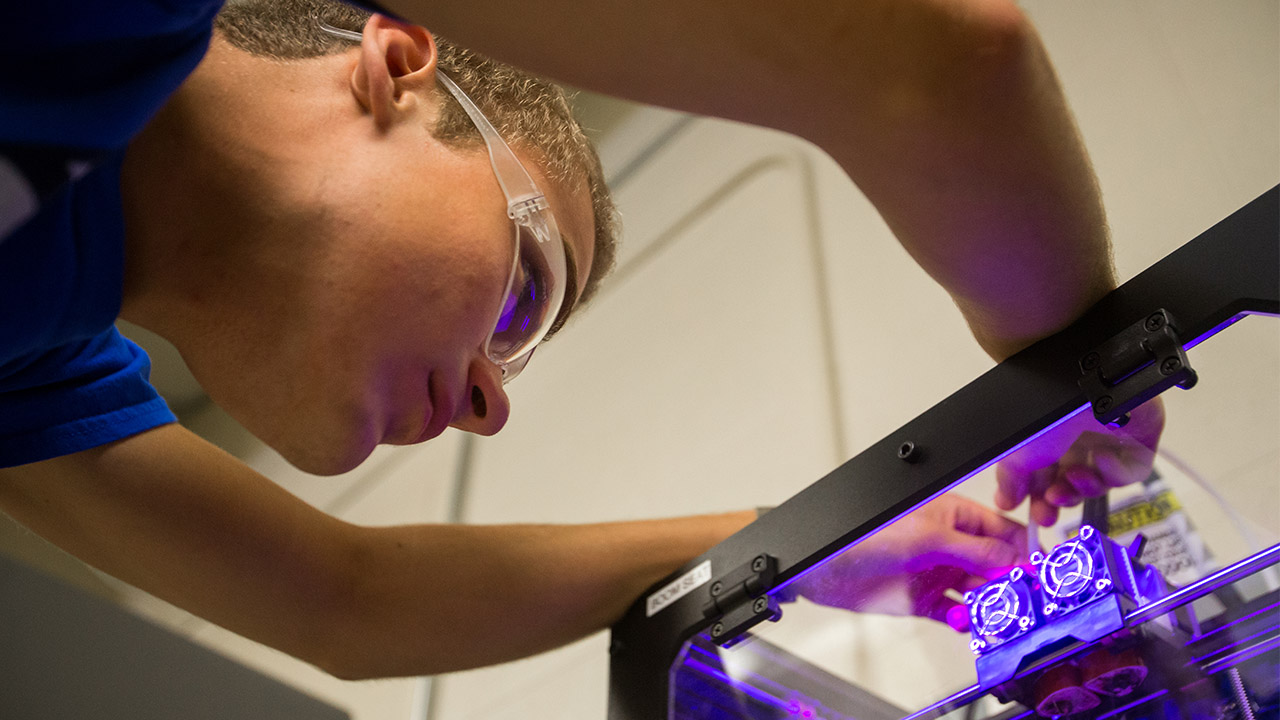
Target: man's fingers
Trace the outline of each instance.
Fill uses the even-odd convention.
[[[1102,496],[1106,491],[1107,486],[1099,475],[1099,471],[1090,466],[1077,464],[1066,467],[1060,473],[1061,481],[1067,484],[1073,490],[1076,496],[1076,502],[1066,503],[1073,506],[1081,498]]]
[[[1091,460],[1102,479],[1108,487],[1120,487],[1144,480],[1150,474],[1154,458],[1154,453],[1141,445],[1136,447],[1127,447],[1121,450],[1098,450],[1091,453]]]
[[[996,506],[1003,510],[1013,510],[1027,497],[1035,497],[1041,495],[1057,474],[1057,465],[1049,465],[1028,471],[1017,466],[1003,464],[997,465],[997,480],[998,484],[995,501]]]
[[[1165,414],[1162,398],[1157,396],[1134,410],[1131,414],[1131,420],[1124,428],[1122,433],[1150,451],[1154,451],[1157,446],[1165,424]]]
[[[1031,516],[1034,520],[1036,524],[1042,527],[1050,527],[1056,523],[1058,515],[1058,508],[1041,497],[1033,497],[1031,501]]]
[[[971,575],[985,577],[994,569],[1005,568],[1016,564],[1021,561],[1021,552],[1016,545],[994,537],[983,537],[960,532],[956,532],[948,535],[944,546],[929,554],[932,561],[937,564],[953,566]]]
[[[1001,463],[996,468],[997,488],[995,498],[995,505],[1002,510],[1013,510],[1020,504],[1027,495],[1031,474],[1011,464]]]
[[[1130,423],[1121,430],[1108,430],[1097,424],[1090,414],[1082,412],[1006,458],[997,468],[996,506],[1004,510],[1013,510],[1030,496],[1032,517],[1041,525],[1050,525],[1057,521],[1058,507],[1078,505],[1082,498],[1100,496],[1109,488],[1118,487],[1141,481],[1149,475],[1157,443],[1164,425],[1164,409],[1158,397],[1134,410]]]
[[[981,504],[955,495],[955,530],[972,535],[993,537],[999,539],[1020,551],[1025,551],[1027,540],[1025,525],[998,513]]]

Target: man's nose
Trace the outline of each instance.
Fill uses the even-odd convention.
[[[469,395],[466,402],[461,404],[450,426],[461,430],[487,436],[495,434],[505,425],[510,413],[510,403],[502,385],[502,374],[500,369],[486,358],[481,357],[473,361],[468,373]]]

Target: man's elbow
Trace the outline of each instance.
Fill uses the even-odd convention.
[[[374,655],[369,646],[376,641],[366,614],[372,603],[368,596],[371,592],[367,576],[367,565],[360,555],[365,528],[345,526],[330,543],[325,543],[324,560],[298,564],[296,576],[288,579],[295,612],[290,618],[296,629],[290,634],[295,640],[280,649],[341,680],[362,680],[387,674],[374,668],[368,659]]]
[[[1029,72],[1048,66],[1037,32],[1026,13],[1012,0],[967,0],[957,12],[946,66],[937,69],[944,78],[947,88],[935,87],[938,96],[952,101],[979,98],[1001,91],[1030,77]]]
[[[879,101],[869,106],[881,114],[868,117],[882,141],[887,137],[891,145],[920,153],[922,157],[947,157],[954,153],[971,151],[983,132],[994,132],[1005,123],[1014,122],[1053,83],[1051,67],[1030,18],[1014,3],[1007,0],[968,0],[961,2],[920,0],[925,9],[915,31],[879,87]]]
[[[305,613],[305,623],[310,629],[307,640],[294,655],[339,679],[349,681],[427,675],[457,669],[441,663],[442,658],[415,640],[415,635],[426,632],[421,616],[405,608],[406,589],[399,575],[409,570],[388,565],[390,555],[378,529],[345,524],[322,582]]]
[[[998,44],[1023,42],[1034,34],[1033,28],[1029,18],[1019,4],[1013,0],[965,0],[966,12],[978,29],[985,31],[990,40]]]

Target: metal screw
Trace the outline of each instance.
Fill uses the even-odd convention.
[[[1180,359],[1176,357],[1169,357],[1164,360],[1161,365],[1160,370],[1162,374],[1167,376],[1175,373],[1183,367]]]
[[[1082,370],[1087,371],[1091,371],[1097,368],[1100,364],[1100,355],[1096,352],[1091,352],[1082,359],[1080,363]]]
[[[768,598],[763,596],[754,601],[752,606],[753,612],[758,613],[765,611],[768,607]]]
[[[915,463],[919,458],[920,454],[920,450],[913,441],[905,441],[898,448],[897,454],[900,459],[909,463]]]
[[[765,556],[758,556],[752,560],[752,570],[756,572],[762,572],[766,568],[767,562]]]
[[[713,637],[718,637],[723,634],[725,629],[723,623],[717,622],[712,626],[711,633]]]
[[[712,584],[710,589],[711,595],[716,596],[720,595],[723,589],[722,582],[717,581]]]
[[[1100,412],[1105,412],[1110,409],[1114,401],[1111,396],[1102,396],[1094,403],[1095,411]]]
[[[1166,319],[1163,313],[1154,313],[1145,320],[1145,327],[1147,331],[1154,332],[1160,330],[1165,324]]]

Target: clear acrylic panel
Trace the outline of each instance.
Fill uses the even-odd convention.
[[[820,565],[776,595],[782,600],[780,621],[760,625],[734,646],[721,649],[704,634],[687,643],[671,669],[670,719],[718,719],[1039,718],[1275,718],[1280,716],[1280,435],[1280,319],[1246,315],[1186,353],[1200,380],[1191,390],[1171,389],[1162,395],[1166,418],[1157,453],[1136,460],[1135,482],[1109,490],[1106,503],[1064,508],[1053,526],[1027,534],[1027,503],[995,520],[996,469],[993,465]],[[1060,425],[1096,423],[1085,408]],[[1085,460],[1096,467],[1116,460],[1097,450]],[[1045,448],[1055,440],[1047,432],[1024,447]]]

